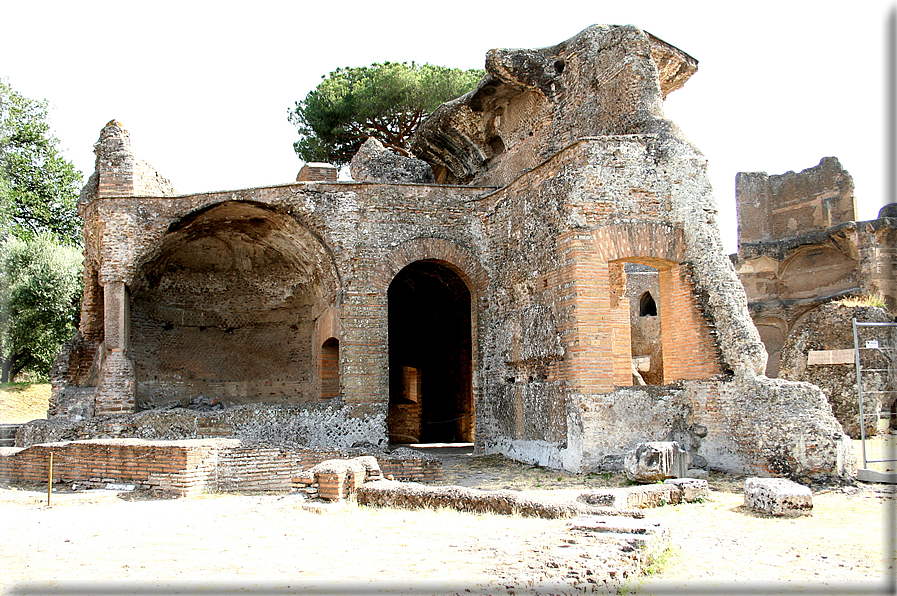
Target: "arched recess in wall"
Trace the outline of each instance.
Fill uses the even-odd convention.
[[[258,402],[288,404],[316,401],[322,397],[315,353],[315,320],[335,302],[338,284],[331,257],[318,238],[292,218],[261,204],[245,202],[224,202],[195,212],[172,224],[149,260],[140,264],[131,288],[131,345],[136,371],[138,408],[144,409],[174,404],[208,406],[219,402],[226,405]]]
[[[328,399],[339,397],[340,393],[339,362],[339,340],[332,337],[326,340],[322,345],[319,352],[319,369],[321,388],[321,399]]]
[[[779,275],[780,285],[779,297],[786,300],[827,297],[857,287],[857,261],[838,250],[826,246],[814,245],[802,247],[782,262]]]
[[[479,386],[477,371],[479,351],[478,311],[486,289],[488,275],[471,252],[453,242],[441,239],[426,238],[409,241],[394,249],[382,263],[373,283],[387,294],[389,317],[390,413],[387,421],[391,443],[474,441]]]
[[[645,317],[647,316],[652,317],[657,316],[658,312],[656,303],[650,291],[646,291],[640,296],[639,303],[639,317]]]
[[[660,298],[659,272],[656,267],[634,262],[625,262],[624,267],[625,277],[622,290],[629,301],[630,340],[631,348],[633,384],[663,385],[663,348],[661,322],[657,305]]]

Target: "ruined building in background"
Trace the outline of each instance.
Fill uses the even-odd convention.
[[[837,304],[837,300],[852,296],[879,296],[891,313],[897,311],[897,203],[883,207],[874,221],[858,222],[853,180],[835,157],[826,157],[815,167],[773,176],[763,173],[738,173],[736,183],[739,245],[733,260],[748,297],[750,313],[769,354],[766,372],[768,376],[813,382],[823,388],[845,429],[854,437],[859,437],[858,407],[852,321],[894,321],[893,315],[875,306]],[[881,404],[870,390],[868,407],[892,409],[894,393],[883,395]],[[885,374],[871,389],[894,390],[892,377]],[[867,431],[874,434],[876,426],[867,420]],[[895,345],[883,336],[883,344]]]
[[[353,181],[336,181],[333,167],[308,163],[296,183],[228,192],[176,195],[127,151],[127,134],[116,121],[106,126],[96,147],[98,169],[82,195],[86,263],[81,333],[61,354],[55,373],[53,419],[24,429],[29,441],[99,435],[164,438],[230,435],[248,440],[334,447],[415,442],[474,441],[477,450],[570,470],[620,469],[623,454],[641,441],[678,440],[698,467],[798,476],[850,474],[853,463],[850,447],[818,388],[762,377],[767,355],[749,315],[744,291],[721,244],[705,158],[663,114],[663,99],[696,72],[695,59],[633,26],[593,26],[557,46],[535,50],[490,50],[485,77],[474,91],[439,107],[415,134],[412,159],[393,156],[370,140],[351,163]]]

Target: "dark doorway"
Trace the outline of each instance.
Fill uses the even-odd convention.
[[[471,385],[471,295],[464,281],[449,268],[436,262],[418,261],[404,268],[393,280],[388,291],[388,317],[390,389],[388,426],[391,443],[473,442],[474,414]]]

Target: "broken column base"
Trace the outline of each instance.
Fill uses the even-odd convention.
[[[781,478],[748,478],[745,483],[744,494],[744,503],[746,507],[776,516],[799,515],[811,513],[813,507],[812,500],[812,493],[810,489],[793,481]]]
[[[632,481],[640,483],[650,483],[663,480],[667,478],[681,478],[686,477],[690,462],[690,455],[676,442],[646,442],[640,444],[624,456],[624,468],[627,478]]]

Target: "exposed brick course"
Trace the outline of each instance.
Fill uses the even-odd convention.
[[[294,477],[322,462],[343,456],[340,452],[303,449],[291,450],[244,445],[236,439],[213,439],[174,441],[147,441],[136,439],[96,439],[92,440],[41,444],[25,448],[0,448],[0,483],[45,483],[48,478],[50,452],[53,454],[53,478],[56,483],[70,483],[85,487],[103,488],[108,483],[133,484],[138,488],[185,496],[211,491],[289,491],[294,488]],[[393,456],[378,461],[382,472],[399,480],[422,482],[441,480],[442,466],[439,460]],[[328,496],[346,496],[348,490],[364,480],[351,478],[348,485],[335,477],[327,479],[320,491]]]

